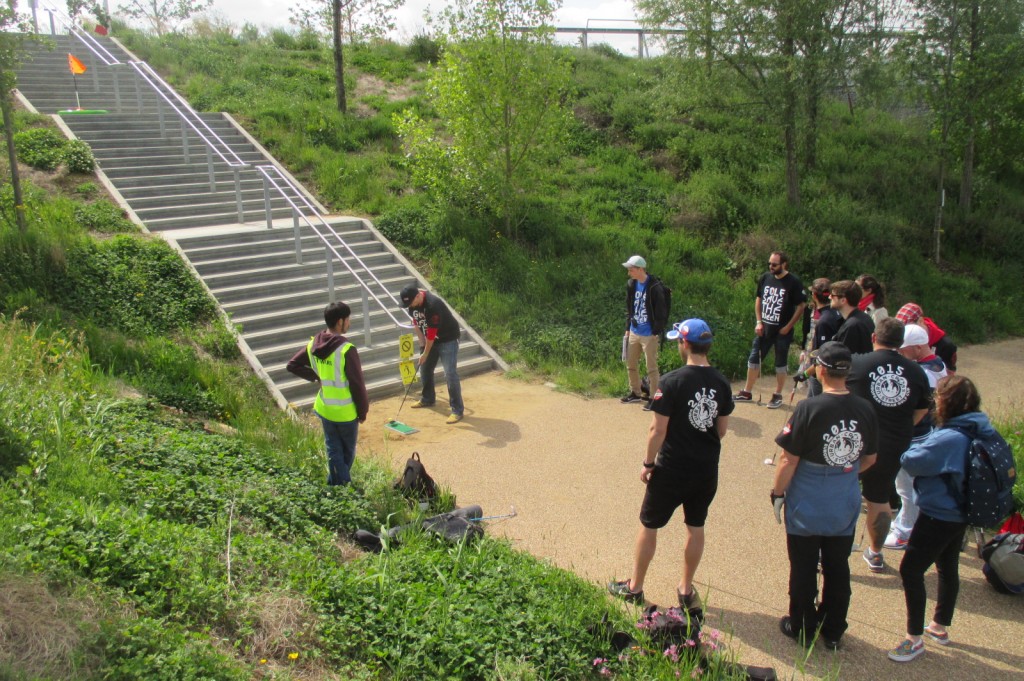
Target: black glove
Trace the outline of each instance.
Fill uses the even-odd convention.
[[[785,498],[785,493],[780,495],[776,495],[773,490],[770,490],[770,496],[774,514],[777,521],[780,525],[782,521],[781,513]]]
[[[798,384],[807,381],[809,377],[806,372],[800,372],[793,377],[794,382]]]

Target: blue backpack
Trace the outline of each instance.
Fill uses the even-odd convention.
[[[1015,463],[1011,447],[998,432],[994,432],[988,437],[972,438],[967,453],[963,494],[968,525],[981,528],[990,528],[998,525],[1014,510],[1013,488],[1016,478]],[[971,437],[963,428],[955,427],[957,431]]]

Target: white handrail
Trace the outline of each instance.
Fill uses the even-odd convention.
[[[271,165],[258,165],[252,167],[261,174],[268,185],[273,187],[285,200],[293,210],[293,214],[307,224],[320,239],[331,253],[339,259],[366,294],[372,298],[396,325],[402,328],[414,328],[411,323],[399,321],[384,302],[371,290],[367,282],[358,276],[355,271],[308,216],[314,217],[321,227],[333,236],[381,290],[386,292],[387,288],[383,284],[364,262],[341,237],[290,179],[281,173],[279,169]],[[392,294],[386,293],[392,303],[399,308],[398,302]],[[295,197],[290,196],[286,190],[290,190]],[[369,318],[364,310],[364,320]],[[270,219],[268,211],[268,224]]]
[[[41,8],[55,17],[67,28],[68,32],[82,43],[99,59],[109,66],[122,63],[112,54],[93,36],[75,23],[75,21],[62,10],[47,2],[42,2]]]

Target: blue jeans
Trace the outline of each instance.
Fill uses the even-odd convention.
[[[351,467],[354,462],[359,422],[355,420],[348,422],[331,421],[320,416],[323,427],[328,461],[328,485],[346,485],[351,482],[350,471]]]
[[[436,400],[434,377],[434,371],[439,359],[445,372],[451,413],[462,417],[464,410],[461,392],[461,385],[457,370],[457,356],[459,343],[457,339],[451,341],[434,343],[421,368],[421,375],[423,386],[421,401],[427,405],[434,404]]]

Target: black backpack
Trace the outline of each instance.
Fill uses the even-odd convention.
[[[983,438],[972,438],[968,449],[964,480],[964,488],[961,496],[964,500],[968,525],[989,529],[998,525],[1014,510],[1013,487],[1016,481],[1015,463],[1011,447],[998,432]],[[961,428],[953,428],[971,438],[971,434]]]
[[[436,484],[432,477],[427,473],[421,461],[418,452],[414,452],[408,460],[404,471],[394,484],[394,488],[402,492],[404,496],[424,500],[433,499],[437,493]]]

